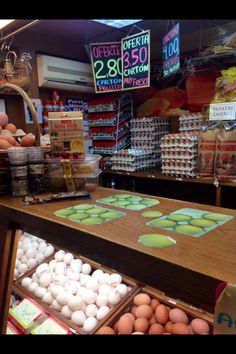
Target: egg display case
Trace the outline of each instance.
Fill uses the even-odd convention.
[[[95,334],[179,334],[213,334],[213,315],[207,312],[180,301],[167,296],[162,292],[148,286],[141,286],[134,292],[132,296],[123,303],[120,307],[100,328]]]
[[[117,312],[120,307],[135,293],[138,288],[138,284],[131,278],[120,273],[119,274],[122,278],[121,285],[125,285],[127,292],[123,296],[119,295],[119,301],[115,298],[113,306],[109,301],[106,305],[97,305],[97,309],[92,309],[90,310],[99,312],[99,319],[95,316],[81,315],[82,311],[86,311],[86,307],[81,308],[81,311],[78,309],[74,311],[67,311],[71,309],[66,305],[60,305],[60,311],[52,307],[52,303],[48,304],[45,302],[34,293],[22,285],[22,280],[25,278],[32,278],[39,265],[38,265],[27,272],[16,280],[13,287],[14,292],[23,297],[27,296],[30,297],[45,309],[46,313],[54,317],[71,329],[75,334],[94,334],[113,314]],[[117,273],[115,270],[105,267],[100,264],[78,254],[73,252],[74,260],[79,258],[82,262],[82,265],[89,265],[90,271],[86,274],[89,275],[99,270],[107,277]],[[73,322],[71,318],[73,312],[79,312],[78,316],[82,316],[82,319],[75,319],[75,321],[83,321],[84,316],[86,316],[84,320],[91,317],[96,318],[96,323],[93,319],[90,327],[94,327],[89,331],[89,327],[84,330],[83,325],[79,325]],[[42,263],[49,263],[54,260],[54,254],[47,259],[47,262],[43,261]],[[95,303],[88,300],[86,304],[85,300],[83,305],[89,306]],[[103,290],[107,290],[107,282],[105,286]],[[115,287],[111,286],[111,290],[115,291]],[[64,306],[64,315],[61,311]],[[57,298],[53,296],[53,302]],[[99,311],[103,306],[103,311]],[[117,290],[114,295],[117,296]],[[43,274],[46,270],[42,270]],[[63,251],[68,252],[65,249]],[[79,287],[79,281],[77,281]],[[77,295],[77,289],[75,295]]]

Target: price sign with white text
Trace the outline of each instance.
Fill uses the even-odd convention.
[[[123,90],[134,89],[146,87],[150,86],[150,31],[148,30],[122,39],[122,77],[122,86]]]
[[[179,22],[178,24],[174,26],[170,32],[163,38],[163,76],[166,77],[172,74],[177,71],[180,67],[180,58],[179,37]]]
[[[95,87],[96,93],[104,93],[118,91],[122,89],[122,77],[121,52],[121,45],[119,41],[114,43],[96,43],[90,44],[91,55],[91,59],[94,77]]]

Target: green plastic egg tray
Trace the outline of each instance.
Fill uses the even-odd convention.
[[[149,198],[143,198],[138,196],[127,194],[118,194],[100,199],[97,200],[97,202],[114,206],[131,210],[137,211],[156,205],[160,203],[158,200]]]

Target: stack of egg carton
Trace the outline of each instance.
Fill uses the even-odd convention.
[[[153,154],[152,150],[136,149],[123,149],[114,153],[111,159],[112,165],[111,169],[114,170],[121,170],[125,171],[130,172],[138,171],[153,167],[155,166],[156,162],[154,158],[153,159]]]
[[[179,131],[181,132],[185,132],[192,131],[190,132],[196,131],[200,131],[203,125],[203,117],[201,113],[200,112],[198,113],[191,113],[179,117]]]
[[[155,167],[156,166],[160,165],[161,159],[161,150],[160,145],[161,137],[169,132],[169,119],[166,117],[152,116],[154,117],[149,117],[135,118],[131,119],[131,147],[134,149],[142,149],[147,150],[152,152],[152,159]]]
[[[166,175],[184,177],[196,177],[197,151],[198,137],[196,133],[181,133],[179,134],[167,134],[161,139],[161,143],[162,173]]]

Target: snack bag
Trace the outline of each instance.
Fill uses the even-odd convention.
[[[225,181],[231,181],[236,180],[236,130],[222,130],[217,134],[216,145],[216,151],[215,174],[218,180]]]
[[[214,165],[215,157],[216,141],[216,137],[218,130],[219,129],[209,129],[207,130],[199,133],[198,148],[197,173],[198,177],[204,177],[209,176],[209,177],[214,175]]]
[[[214,321],[214,334],[236,334],[236,305],[235,307],[236,301],[236,284],[227,284],[223,291],[221,293],[216,302],[215,308]]]

